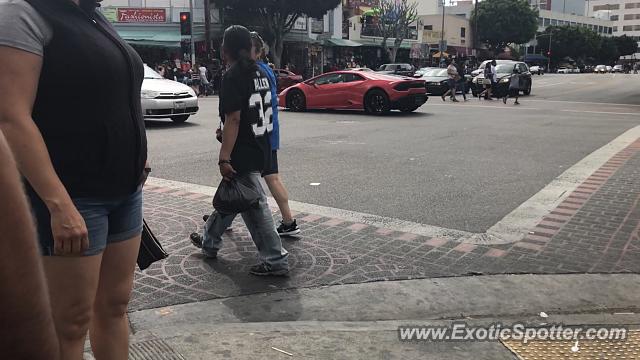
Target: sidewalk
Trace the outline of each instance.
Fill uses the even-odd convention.
[[[290,253],[291,276],[287,278],[264,279],[248,276],[248,268],[256,262],[255,248],[241,220],[236,221],[217,260],[205,260],[189,242],[189,233],[202,230],[202,215],[211,211],[211,196],[152,184],[145,189],[145,218],[170,254],[169,258],[136,275],[133,297],[130,305],[133,330],[174,340],[168,351],[175,345],[187,359],[234,358],[251,360],[259,349],[266,356],[277,358],[287,356],[269,349],[268,344],[278,336],[260,329],[272,329],[286,333],[284,345],[306,354],[300,358],[332,358],[357,359],[366,353],[378,358],[439,358],[439,351],[458,351],[460,359],[480,359],[478,353],[495,354],[486,359],[513,358],[504,347],[488,343],[409,346],[397,340],[396,323],[387,324],[377,331],[368,323],[362,326],[340,323],[346,321],[367,321],[425,320],[465,318],[454,312],[436,316],[431,312],[435,307],[437,287],[412,297],[395,309],[377,306],[407,295],[403,289],[382,298],[377,291],[392,286],[404,286],[416,279],[426,283],[456,284],[457,276],[503,274],[617,274],[613,275],[561,275],[562,279],[572,279],[567,285],[587,279],[608,279],[598,286],[548,292],[551,282],[541,281],[535,291],[523,297],[508,292],[510,277],[485,277],[496,279],[489,294],[481,282],[473,284],[467,294],[454,294],[455,285],[444,286],[439,296],[471,306],[475,311],[484,310],[479,304],[498,305],[494,313],[484,313],[484,317],[530,316],[545,307],[551,296],[557,296],[558,308],[567,313],[583,312],[636,311],[639,301],[625,303],[637,296],[640,266],[640,138],[613,157],[579,186],[522,239],[508,244],[492,245],[469,243],[455,236],[427,237],[309,213],[295,214],[303,231],[301,238],[284,238],[283,243]],[[333,303],[317,294],[328,294],[341,287],[333,285],[366,286],[371,288],[364,298],[342,295]],[[329,332],[311,331],[309,338],[298,321],[337,321]],[[184,309],[192,309],[190,321],[177,325],[161,321],[162,317],[176,315],[183,320]],[[310,303],[294,301],[305,298],[308,291],[316,292],[313,316],[308,316]],[[575,297],[593,306],[587,309],[571,305]],[[374,316],[358,317],[369,309],[377,309]],[[305,346],[327,356],[317,357],[305,350]],[[339,330],[353,326],[360,336]],[[507,306],[521,306],[519,312],[504,311]],[[608,282],[614,287],[604,294],[602,289]],[[540,301],[536,307],[527,308],[532,300]],[[262,297],[271,300],[264,302],[252,302]],[[314,323],[312,327],[322,329],[322,323]],[[189,342],[199,350],[190,349]]]

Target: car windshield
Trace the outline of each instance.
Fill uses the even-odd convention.
[[[424,75],[427,76],[437,77],[442,76],[447,76],[447,69],[431,69]]]
[[[515,64],[511,63],[509,64],[498,64],[496,67],[496,73],[512,73],[514,69]]]
[[[144,68],[144,78],[147,79],[163,79],[163,77],[159,74],[149,67],[145,65]]]

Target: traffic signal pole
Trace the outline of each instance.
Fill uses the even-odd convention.
[[[190,24],[190,42],[191,62],[192,67],[195,63],[195,54],[194,39],[193,34],[194,30],[193,25],[193,0],[189,0],[189,8],[190,14],[189,18]]]

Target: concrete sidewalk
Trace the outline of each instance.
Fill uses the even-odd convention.
[[[396,281],[280,291],[270,293],[241,296],[139,311],[130,314],[133,337],[131,349],[134,359],[317,359],[516,359],[514,355],[499,342],[400,342],[397,326],[418,326],[451,325],[453,321],[464,321],[471,326],[485,326],[497,322],[507,325],[522,321],[535,327],[550,324],[578,325],[621,324],[635,329],[640,323],[640,291],[640,275],[630,274],[594,275],[504,275]],[[548,313],[548,318],[539,317],[541,312]],[[293,357],[272,349],[282,349]]]

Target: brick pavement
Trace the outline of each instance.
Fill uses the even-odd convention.
[[[136,273],[135,287],[130,307],[135,310],[281,289],[389,280],[481,274],[532,273],[640,272],[640,139],[611,159],[584,182],[520,241],[512,244],[482,245],[463,243],[454,238],[431,238],[305,213],[296,214],[303,231],[300,238],[284,238],[283,243],[290,253],[291,276],[284,278],[258,278],[248,275],[248,268],[256,262],[256,250],[239,216],[233,226],[234,230],[226,235],[225,244],[217,260],[205,260],[187,239],[190,232],[203,229],[202,215],[211,211],[210,197],[167,188],[149,187],[145,189],[145,217],[170,254],[169,258],[145,271]]]

